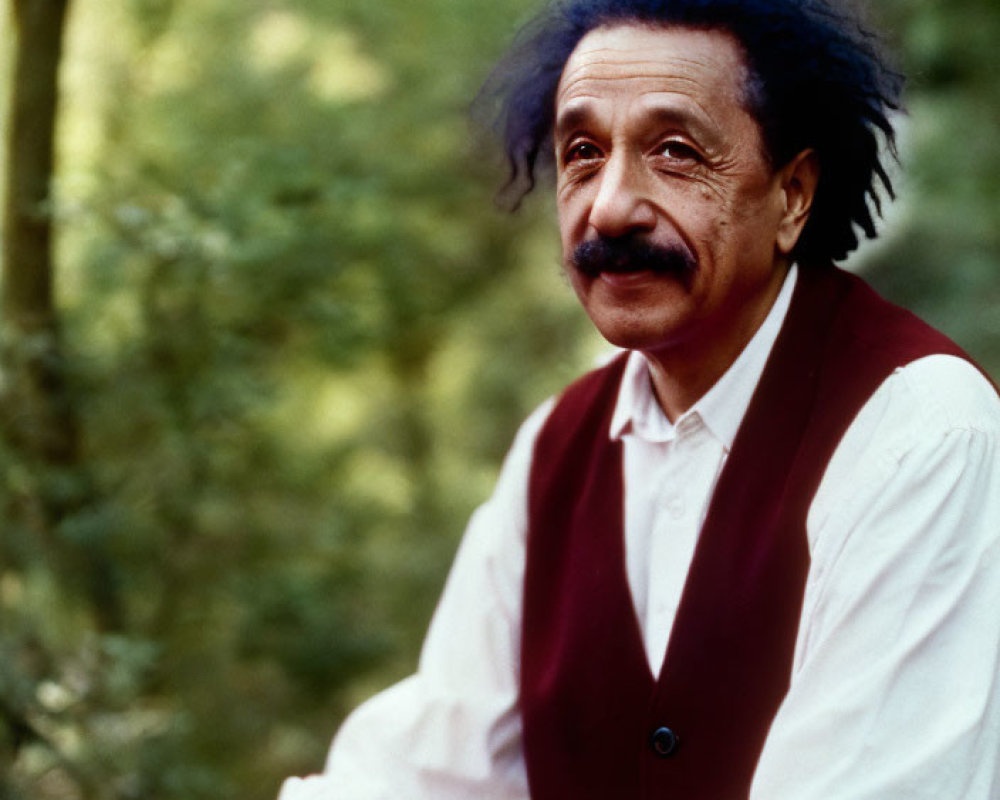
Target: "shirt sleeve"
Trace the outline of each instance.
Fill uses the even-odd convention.
[[[965,361],[936,355],[913,363],[890,377],[863,408],[838,447],[812,504],[807,524],[812,558],[790,689],[772,725],[752,786],[750,800],[994,800],[1000,796],[1000,441],[1000,402],[989,383]]]
[[[521,597],[524,565],[527,484],[535,438],[552,407],[551,401],[539,408],[522,426],[505,462],[493,496],[472,516],[429,629],[416,674],[370,699],[349,716],[334,739],[323,775],[286,780],[278,800],[469,800],[528,800],[517,699],[519,682]]]

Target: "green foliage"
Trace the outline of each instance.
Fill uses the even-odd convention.
[[[3,560],[0,695],[10,705],[8,794],[18,798],[273,798],[282,776],[317,770],[338,720],[361,696],[410,670],[458,537],[473,506],[484,499],[514,428],[531,407],[577,372],[595,343],[561,281],[548,211],[508,219],[493,208],[493,147],[467,127],[465,109],[512,23],[490,3],[471,14],[454,3],[409,5],[143,0],[100,3],[78,0],[68,35],[59,182],[61,303],[83,440],[81,465],[64,476],[73,502],[48,541],[29,525],[5,533]],[[8,504],[19,496],[11,479]]]
[[[1000,33],[1000,7],[995,3],[967,0],[951,2],[893,0],[879,6],[889,28],[897,32],[905,71],[911,80],[902,156],[906,170],[898,229],[886,247],[876,248],[866,265],[866,274],[878,288],[950,334],[994,375],[1000,374],[1000,146],[992,133],[1000,123],[1000,86],[995,79],[995,43]]]
[[[337,722],[360,698],[409,671],[456,542],[472,507],[486,496],[515,426],[533,406],[580,371],[599,346],[561,279],[551,210],[541,196],[512,218],[494,210],[491,195],[501,176],[493,143],[469,129],[464,112],[494,58],[533,4],[526,2],[258,0],[75,0],[65,67],[58,198],[61,309],[84,450],[78,467],[42,476],[0,452],[4,507],[14,509],[0,541],[0,719],[0,798],[271,799],[282,776],[318,770]],[[969,134],[994,128],[1000,103],[989,67],[999,14],[989,2],[899,2],[880,8],[898,34],[915,82],[906,152],[910,174],[899,232],[860,262],[892,295],[923,311],[996,369],[1000,364],[997,137]],[[55,530],[46,533],[19,504],[37,480],[69,510]]]

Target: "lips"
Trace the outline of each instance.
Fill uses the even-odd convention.
[[[610,286],[622,288],[638,287],[644,285],[650,281],[657,280],[659,273],[654,273],[649,270],[643,270],[639,271],[634,271],[604,272],[600,273],[599,279]]]

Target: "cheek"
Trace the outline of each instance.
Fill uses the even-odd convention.
[[[780,211],[771,187],[755,183],[728,194],[719,204],[715,225],[715,235],[735,248],[742,250],[747,256],[765,249],[769,252],[774,243],[776,224]]]
[[[700,228],[704,230],[734,213],[736,202],[730,187],[721,181],[703,180],[695,181],[673,181],[661,187],[660,198],[661,204],[678,223],[694,230]]]
[[[700,265],[710,262],[714,255],[725,242],[728,235],[733,212],[732,204],[726,195],[716,187],[703,183],[678,186],[664,200],[663,206],[669,210],[668,220],[671,225],[697,257]]]

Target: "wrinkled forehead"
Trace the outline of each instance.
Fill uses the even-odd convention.
[[[748,72],[742,46],[733,35],[724,30],[626,23],[595,28],[582,38],[566,62],[556,92],[556,110],[583,99],[615,96],[631,92],[654,92],[677,93],[711,102],[745,104]]]

